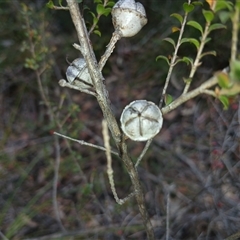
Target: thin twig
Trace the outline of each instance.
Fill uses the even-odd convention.
[[[69,140],[79,143],[79,144],[91,147],[98,149],[99,149],[106,152],[106,148],[105,148],[101,146],[96,145],[91,143],[86,142],[82,140],[75,139],[59,133],[55,132],[54,133],[54,134]],[[117,156],[119,156],[119,155],[116,151],[112,151],[111,149],[111,153]]]
[[[235,11],[233,16],[232,19],[232,35],[231,52],[231,62],[232,62],[236,59],[237,51],[238,39],[239,23],[240,19],[238,18],[240,17],[239,14],[240,14],[239,11],[239,7],[237,5],[237,0],[235,6]]]
[[[97,61],[90,42],[85,22],[79,10],[78,3],[74,0],[67,0],[70,12],[77,34],[80,45],[83,50],[82,53],[85,60],[91,77],[97,94],[96,95],[100,107],[101,107],[104,117],[108,121],[108,126],[111,132],[115,142],[118,147],[121,140],[121,133],[115,117],[111,109],[110,105],[110,101],[108,97],[108,93],[103,83],[104,79],[101,72],[98,67]]]
[[[69,8],[67,7],[59,6],[55,6],[55,5],[51,7],[52,9],[57,10],[69,10]]]
[[[166,213],[166,240],[169,240],[170,230],[170,194],[168,189],[167,198]]]
[[[78,86],[74,85],[71,84],[66,81],[67,80],[62,79],[59,81],[59,85],[62,87],[66,87],[80,91],[94,96],[96,97],[96,93],[87,89],[79,88]]]
[[[108,43],[107,48],[105,52],[101,58],[98,65],[99,65],[99,70],[102,71],[102,70],[110,56],[114,49],[117,41],[121,38],[121,32],[117,30],[115,30],[112,35],[112,39],[111,37],[109,44]]]
[[[188,13],[186,12],[184,16],[184,18],[181,27],[178,39],[173,56],[172,57],[170,65],[168,72],[163,89],[161,98],[159,104],[159,108],[161,108],[163,103],[163,101],[165,97],[166,92],[169,84],[173,69],[175,65],[175,63],[177,56],[179,48],[181,44],[181,40],[184,32],[186,23],[187,21]],[[192,1],[188,0],[188,4],[190,4],[190,2]]]
[[[112,166],[111,148],[109,143],[110,139],[108,131],[107,123],[104,119],[102,122],[102,131],[104,142],[105,147],[106,149],[107,167],[107,172],[112,192],[116,201],[119,205],[121,205],[127,201],[130,198],[136,194],[134,192],[130,194],[125,198],[124,199],[120,199],[117,194],[114,181],[114,172]]]
[[[67,0],[72,20],[75,26],[80,44],[83,49],[83,56],[87,64],[88,69],[92,79],[97,95],[96,97],[100,107],[101,107],[104,117],[107,122],[112,135],[115,142],[118,148],[120,153],[120,157],[124,163],[132,182],[134,189],[135,195],[137,202],[143,221],[148,239],[153,240],[154,238],[154,234],[152,225],[146,208],[144,197],[139,178],[138,173],[135,168],[131,158],[129,156],[126,143],[122,137],[121,132],[115,117],[111,109],[111,105],[105,85],[103,83],[104,78],[99,70],[95,55],[91,46],[88,34],[84,20],[81,15],[79,9],[77,2],[74,0]]]
[[[62,224],[59,212],[57,200],[57,194],[58,176],[60,161],[60,152],[59,143],[57,138],[54,139],[55,151],[56,149],[55,162],[54,173],[53,188],[52,197],[54,213],[55,213],[58,223],[62,231],[66,231]],[[38,88],[42,99],[47,108],[50,119],[52,123],[55,123],[55,116],[50,103],[46,94],[44,90],[42,82],[41,75],[43,72],[39,69],[35,69],[35,73],[38,85]],[[31,34],[28,34],[30,47],[30,51],[33,58],[36,59],[36,55],[35,46]],[[28,17],[25,17],[26,23],[27,28],[30,33],[31,29],[30,23]]]
[[[183,91],[183,95],[187,93],[189,89],[193,78],[195,74],[197,69],[201,63],[200,64],[201,57],[202,51],[203,53],[204,45],[205,47],[207,37],[210,31],[209,32],[209,28],[211,24],[211,22],[207,22],[205,26],[205,28],[201,38],[201,42],[198,50],[197,55],[191,69],[191,71],[188,78],[190,79],[186,82],[186,83],[185,87]]]
[[[143,158],[152,142],[153,139],[149,139],[146,144],[139,157],[137,160],[136,165],[135,163],[135,168],[137,168]]]
[[[56,152],[54,168],[53,188],[52,194],[53,202],[53,207],[56,218],[60,227],[63,232],[67,231],[66,230],[63,225],[61,220],[58,203],[57,200],[57,196],[58,178],[60,163],[60,150],[59,141],[57,137],[54,137],[55,152]]]
[[[165,107],[161,109],[163,115],[166,114],[179,106],[183,103],[203,93],[208,89],[212,87],[218,83],[218,79],[215,75],[212,77],[197,88],[183,95],[182,95],[170,104]],[[222,70],[225,71],[225,70],[226,69]]]
[[[206,89],[207,90],[203,90],[202,93],[212,96],[216,98],[217,98],[217,93],[216,95],[215,91]]]

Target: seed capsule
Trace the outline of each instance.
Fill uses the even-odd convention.
[[[91,78],[87,68],[87,65],[84,59],[82,58],[76,58],[67,69],[66,74],[67,79],[69,83],[76,85],[81,88],[89,88],[93,87],[92,79]]]
[[[135,0],[119,0],[113,7],[112,11],[112,15],[113,19],[112,19],[115,30],[119,30],[121,32],[121,36],[124,37],[130,37],[136,35],[147,22],[146,13],[144,8],[142,4],[138,2],[136,4]]]
[[[158,134],[162,126],[163,121],[162,114],[159,108],[153,103],[149,101],[143,100],[136,100],[131,103],[125,107],[123,111],[120,119],[121,123],[121,127],[126,136],[135,141],[146,141],[152,138],[157,134]]]

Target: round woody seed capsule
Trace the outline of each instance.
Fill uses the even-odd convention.
[[[146,13],[144,8],[142,4],[138,2],[135,2],[135,0],[120,0],[113,6],[112,11],[112,19],[115,30],[116,29],[120,30],[122,38],[123,37],[130,37],[136,35],[147,22]]]
[[[121,123],[121,127],[124,133],[131,139],[135,141],[146,141],[152,138],[157,134],[158,134],[162,126],[163,121],[162,114],[159,108],[152,102],[144,100],[137,100],[132,102],[124,108],[120,119]]]
[[[69,83],[76,85],[82,88],[89,88],[93,86],[92,80],[88,71],[86,62],[85,61],[83,58],[76,58],[67,69],[66,74],[67,79]]]

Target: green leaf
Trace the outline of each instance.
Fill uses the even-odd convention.
[[[224,110],[227,110],[229,106],[229,101],[228,97],[224,96],[219,96],[219,100],[220,100],[224,107]]]
[[[193,59],[188,57],[184,57],[183,56],[182,61],[187,63],[188,66],[189,62],[192,66],[193,64]]]
[[[111,1],[109,1],[106,6],[111,7],[112,8],[115,4],[115,2]]]
[[[94,0],[94,3],[100,4],[104,4],[102,2],[102,0]]]
[[[194,21],[188,21],[187,24],[188,25],[193,27],[198,30],[203,34],[203,30],[202,27],[198,22]]]
[[[189,84],[187,83],[191,83],[192,79],[190,78],[183,78],[184,83]]]
[[[229,1],[216,1],[216,6],[214,10],[216,12],[217,12],[223,9],[227,9],[231,12],[233,9],[233,3]]]
[[[169,94],[165,94],[164,99],[165,104],[166,106],[173,102],[173,97]]]
[[[224,24],[218,23],[214,23],[216,24],[212,24],[209,28],[209,32],[214,31],[212,30],[222,29],[226,29],[226,26]]]
[[[232,84],[230,79],[228,75],[229,74],[223,73],[225,72],[221,72],[216,75],[216,76],[218,80],[218,83],[221,88],[227,88],[227,89],[232,87],[233,84]]]
[[[231,63],[230,68],[231,66],[230,76],[231,80],[236,82],[240,82],[240,60],[236,60],[232,62]]]
[[[175,65],[180,62],[185,62],[188,66],[190,62],[191,65],[193,65],[193,60],[191,58],[187,57],[184,57],[180,59],[177,59],[174,65]]]
[[[200,59],[201,58],[205,56],[210,55],[216,56],[216,54],[217,56],[216,51],[207,51],[209,52],[205,52],[200,55]]]
[[[50,0],[46,5],[48,8],[53,9],[54,8],[54,4],[52,0]]]
[[[185,13],[189,13],[194,9],[194,5],[186,3],[183,4],[183,9]]]
[[[222,23],[224,24],[229,20],[231,16],[231,12],[227,11],[222,11],[218,13],[219,18]]]
[[[209,37],[207,38],[206,38],[204,42],[205,44],[210,41],[211,41],[211,38]],[[200,36],[200,42],[202,38]]]
[[[236,9],[237,7],[239,11],[240,9],[240,1],[236,1],[235,5]]]
[[[94,13],[90,11],[91,16],[92,14],[93,20],[93,25],[96,25],[97,24],[99,20]]]
[[[214,17],[214,15],[212,11],[206,10],[203,9],[202,12],[204,17],[207,23],[208,21],[208,23],[212,22],[212,21]]]
[[[112,9],[110,8],[105,8],[103,15],[106,16],[108,16],[111,12]]]
[[[100,37],[101,37],[101,32],[98,30],[94,30],[93,33],[94,33]]]
[[[157,60],[161,59],[165,60],[168,64],[169,66],[170,64],[169,60],[166,56],[160,55],[156,57],[156,61],[159,61]]]
[[[97,17],[93,17],[93,25],[97,24],[99,20]]]
[[[183,19],[183,18],[180,14],[176,13],[174,13],[169,16],[176,18],[182,25]]]
[[[173,39],[171,38],[164,38],[163,40],[168,42],[172,44],[175,49],[175,47],[176,45]]]
[[[193,38],[182,38],[180,44],[188,42],[189,43],[191,43],[195,45],[198,50],[200,45],[200,44],[198,40]]]
[[[190,3],[193,4],[195,6],[202,6],[203,4],[204,3],[197,1],[192,2]]]
[[[99,15],[103,15],[105,10],[104,6],[102,4],[98,4],[96,10]]]
[[[89,13],[94,17],[92,18],[97,18],[95,14],[94,13],[90,11]]]

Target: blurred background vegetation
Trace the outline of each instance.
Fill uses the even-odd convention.
[[[61,88],[58,84],[59,79],[65,78],[66,67],[80,54],[71,46],[78,40],[68,11],[57,11],[46,7],[47,1],[10,1],[0,1],[0,114],[0,227],[2,239],[22,239],[33,238],[55,233],[55,239],[144,239],[140,218],[134,199],[121,206],[116,205],[110,190],[106,174],[106,162],[104,153],[54,136],[53,131],[102,146],[101,125],[102,114],[93,97],[73,90]],[[190,101],[167,115],[161,133],[156,137],[139,170],[150,215],[155,227],[157,239],[164,239],[166,231],[167,200],[170,205],[169,215],[171,239],[222,239],[239,230],[240,214],[240,196],[239,191],[240,157],[240,107],[237,98],[232,102],[228,110],[224,111],[220,102],[209,97],[201,96]],[[162,41],[165,37],[177,37],[177,33],[171,33],[171,28],[179,23],[169,15],[174,12],[182,13],[183,0],[142,0],[148,16],[148,23],[138,35],[132,38],[120,40],[103,72],[114,112],[118,119],[124,106],[135,99],[146,99],[158,103],[168,68],[164,61],[154,61],[158,55],[171,55],[173,50],[170,44]],[[216,71],[228,66],[231,43],[231,23],[227,22],[227,29],[215,31],[211,34],[212,40],[205,48],[217,51],[217,56],[207,56],[198,71],[192,87],[197,86],[208,78]],[[104,52],[113,31],[111,17],[102,16],[99,23],[100,36],[92,34],[91,39],[98,60]],[[125,197],[131,190],[130,181],[119,159],[114,160],[115,180],[120,197]],[[175,67],[169,92],[175,97],[179,96],[183,87],[183,77],[188,75],[189,69],[185,64],[180,64]],[[96,12],[96,5],[91,0],[84,0],[82,7],[88,28],[92,25],[92,16],[89,11]],[[128,142],[134,160],[144,147],[142,143]],[[186,44],[181,49],[179,55],[194,56],[195,48]],[[191,15],[193,20],[203,23],[201,8],[197,7]],[[185,31],[186,36],[198,38],[198,33],[191,27]]]

